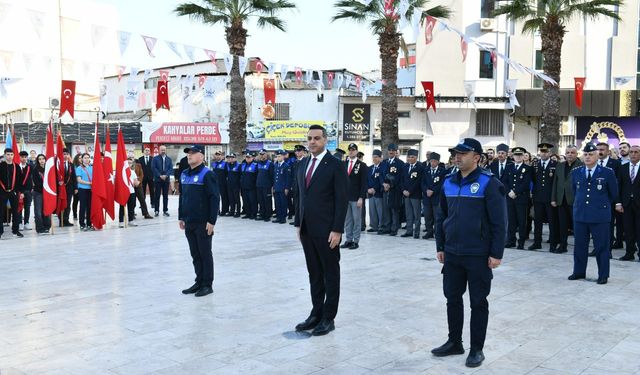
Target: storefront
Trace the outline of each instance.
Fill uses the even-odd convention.
[[[141,122],[141,127],[143,147],[150,147],[152,155],[156,155],[160,146],[163,145],[167,147],[167,154],[176,164],[184,155],[183,149],[186,145],[195,144],[201,144],[205,146],[205,160],[210,161],[213,154],[217,151],[225,151],[229,142],[228,131],[222,129],[219,123],[175,123],[167,122],[163,123],[151,122]]]
[[[327,145],[327,149],[333,151],[337,146],[337,130],[334,124],[328,124],[323,121],[266,121],[255,124],[247,124],[247,149],[254,151],[265,149],[271,151],[282,149],[292,151],[295,145],[300,144],[306,145],[306,140],[309,127],[313,125],[317,125],[324,126],[328,133],[329,141]]]

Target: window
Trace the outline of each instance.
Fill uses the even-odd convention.
[[[398,111],[397,114],[398,114],[398,118],[410,118],[410,111]]]
[[[495,9],[495,0],[482,0],[481,3],[481,18],[493,18],[493,13]]]
[[[494,79],[494,67],[490,51],[480,51],[480,61],[479,78],[483,78]]]
[[[273,119],[271,120],[278,121],[283,121],[290,120],[290,113],[289,109],[290,104],[288,103],[275,103],[274,105],[275,115]]]
[[[479,109],[476,114],[476,136],[503,136],[504,132],[504,110],[486,109]]]
[[[157,82],[159,81],[159,77],[153,77],[155,78],[150,78],[145,81],[144,84],[144,88],[147,89],[155,89],[157,86]]]
[[[534,67],[536,71],[538,71],[542,72],[543,70],[544,62],[544,58],[541,50],[536,50],[535,53],[535,65]],[[533,88],[542,88],[544,83],[541,79],[535,76],[533,78]]]

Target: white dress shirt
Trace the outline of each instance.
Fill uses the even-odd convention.
[[[309,168],[310,168],[313,162],[313,158],[317,159],[312,172],[311,173],[311,178],[319,166],[319,164],[324,157],[327,153],[326,149],[316,157],[315,157],[311,154],[310,157],[309,162],[305,171],[305,179],[309,172]]]

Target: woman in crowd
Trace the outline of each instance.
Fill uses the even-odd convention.
[[[84,231],[92,230],[90,215],[91,213],[91,195],[92,173],[92,166],[90,165],[91,157],[87,152],[82,155],[82,164],[76,168],[77,183],[79,203],[79,217],[80,229]]]
[[[72,208],[72,213],[74,221],[74,222],[77,221],[78,206],[79,198],[78,191],[74,189]],[[81,160],[82,156],[82,154],[81,153],[77,153],[74,157],[72,162],[74,170],[82,164]]]
[[[51,217],[43,215],[43,185],[45,169],[46,159],[45,155],[39,154],[36,158],[35,173],[32,174],[33,188],[34,217],[36,228],[36,233],[40,234],[44,234],[49,232],[51,225]]]

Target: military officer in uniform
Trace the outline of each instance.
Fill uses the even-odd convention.
[[[610,246],[610,224],[613,219],[611,207],[614,206],[616,211],[623,212],[622,205],[619,201],[618,185],[615,174],[612,169],[597,165],[597,147],[588,142],[583,149],[584,166],[572,170],[573,188],[575,197],[573,209],[575,245],[574,250],[574,265],[573,272],[567,279],[572,280],[584,279],[586,274],[589,239],[593,237],[594,249],[598,267],[598,284],[606,284],[609,276]]]
[[[254,161],[255,153],[250,151],[246,151],[245,160],[241,166],[241,172],[240,181],[243,205],[243,210],[244,214],[243,219],[256,219],[257,215],[257,193],[256,189],[257,167],[257,163]]]
[[[444,178],[447,174],[444,166],[440,164],[440,160],[441,156],[436,152],[429,153],[429,160],[425,164],[425,171],[422,179],[421,186],[423,197],[423,213],[425,220],[426,234],[421,238],[426,239],[434,238],[435,224],[436,219],[439,214],[440,192]]]
[[[410,149],[407,154],[407,162],[402,170],[401,179],[401,186],[404,199],[406,220],[407,218],[406,231],[401,237],[412,237],[419,239],[421,223],[421,203],[422,193],[421,184],[424,173],[424,168],[422,164],[417,162],[418,154],[418,150]]]
[[[400,174],[404,166],[404,162],[397,157],[398,149],[395,144],[388,144],[388,158],[381,163],[381,169],[383,181],[383,220],[382,227],[377,234],[388,234],[392,236],[397,235],[397,232],[400,227],[400,210],[402,207],[402,193],[400,183]]]
[[[284,156],[287,152],[283,150],[277,150],[277,161],[274,168],[274,174],[273,189],[275,201],[276,215],[276,219],[272,222],[282,224],[286,223],[287,213],[287,196],[289,195],[290,183],[289,179],[291,172],[289,163],[284,162]]]
[[[542,249],[542,237],[543,225],[545,221],[549,223],[549,235],[550,251],[555,253],[559,240],[557,237],[557,210],[551,205],[552,195],[553,180],[556,170],[556,162],[550,159],[551,151],[554,146],[548,143],[542,143],[538,145],[540,159],[534,166],[533,184],[534,222],[534,243],[527,248],[530,250]]]
[[[273,213],[272,197],[273,179],[273,163],[269,158],[268,152],[263,148],[259,153],[259,158],[256,183],[260,218],[264,221],[270,221]]]
[[[228,154],[227,173],[227,189],[229,201],[229,216],[240,217],[240,195],[241,187],[240,183],[241,165],[237,161],[235,153]]]
[[[530,188],[533,172],[533,168],[522,161],[527,150],[521,147],[515,147],[512,151],[514,159],[514,164],[508,166],[507,173],[507,185],[505,186],[507,193],[508,225],[508,237],[506,247],[509,248],[516,246],[516,232],[518,232],[517,249],[524,249],[524,244],[527,237],[527,225],[528,207],[530,195]]]
[[[366,232],[378,232],[382,222],[382,206],[383,194],[381,168],[381,164],[382,154],[381,150],[374,150],[372,156],[373,164],[370,166],[368,176],[368,189],[367,191],[369,199],[369,216],[370,228]]]

